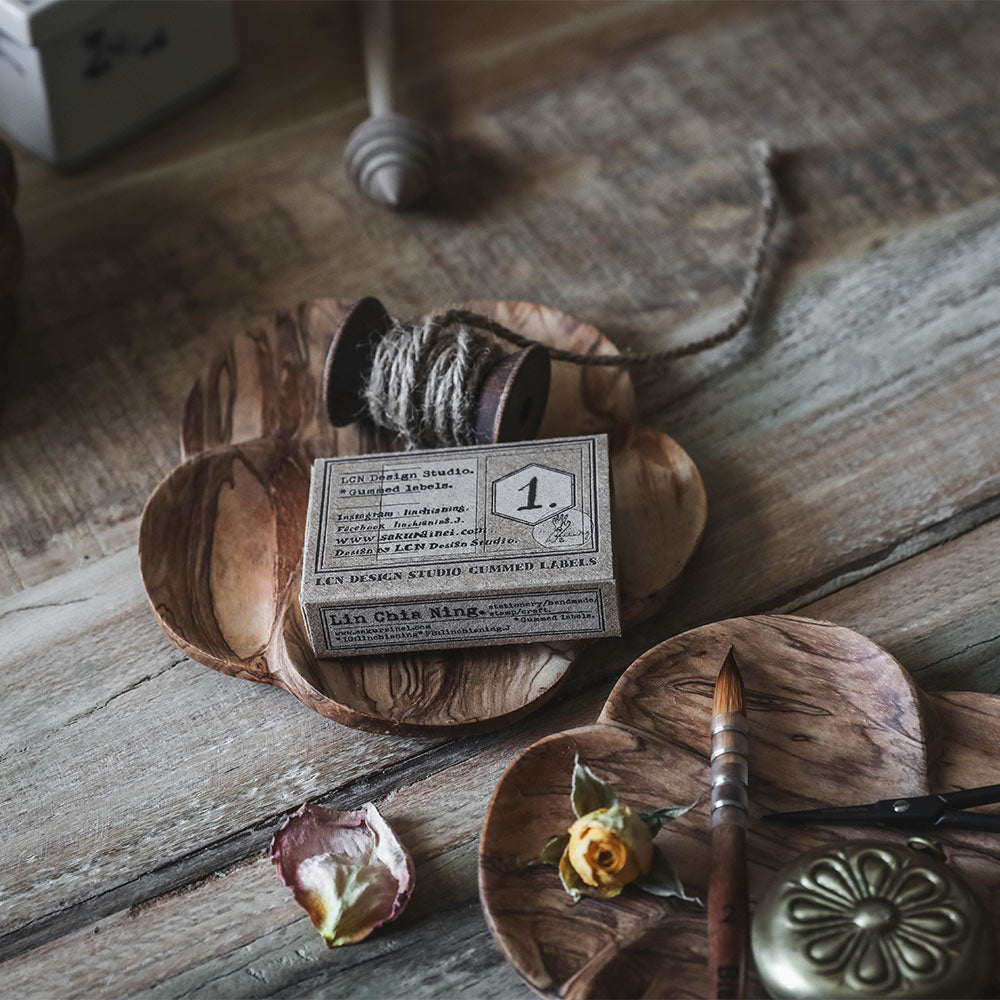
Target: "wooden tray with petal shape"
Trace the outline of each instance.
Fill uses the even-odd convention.
[[[181,430],[182,457],[186,459],[154,491],[143,514],[139,543],[141,572],[154,613],[168,636],[189,656],[224,673],[283,687],[324,716],[366,730],[407,734],[494,728],[523,716],[553,696],[586,643],[535,644],[317,661],[306,639],[297,597],[311,459],[392,450],[398,446],[386,433],[361,423],[336,430],[327,421],[321,398],[321,377],[327,344],[352,304],[325,298],[277,314],[236,336],[227,349],[205,367],[188,398]],[[608,432],[614,493],[615,544],[624,625],[633,625],[661,608],[701,539],[706,515],[704,490],[696,467],[669,436],[637,423],[631,378],[623,370],[556,363],[540,438]],[[538,341],[580,352],[615,354],[615,347],[593,327],[553,309],[517,302],[478,302],[471,306]]]
[[[923,794],[996,783],[1000,719],[1000,697],[969,693],[923,694],[893,657],[865,637],[830,623],[789,616],[736,618],[695,629],[660,644],[633,663],[615,686],[596,724],[547,737],[523,751],[498,783],[483,827],[480,860],[480,891],[487,922],[507,958],[534,989],[546,997],[706,997],[705,911],[694,904],[660,899],[628,887],[614,900],[571,902],[552,867],[526,867],[550,835],[564,831],[573,819],[569,793],[575,756],[611,784],[622,802],[643,810],[694,801],[708,785],[708,736],[715,679],[730,645],[735,649],[745,683],[750,727],[751,809],[748,856],[751,901],[757,899],[775,871],[801,853],[828,841],[859,837],[905,841],[905,834],[868,828],[775,826],[758,820],[763,813]],[[664,828],[655,841],[671,859],[688,892],[705,897],[711,864],[707,802]],[[1000,836],[952,832],[943,841],[950,862],[965,876],[1000,930]],[[758,980],[751,977],[752,996],[763,996]]]

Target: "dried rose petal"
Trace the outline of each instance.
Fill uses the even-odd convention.
[[[412,859],[372,802],[355,811],[341,812],[307,804],[290,817],[271,839],[272,860],[283,883],[292,887],[296,901],[304,908],[330,947],[358,942],[368,936],[375,928],[399,915],[409,901],[414,881]]]

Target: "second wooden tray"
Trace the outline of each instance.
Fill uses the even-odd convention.
[[[395,440],[363,423],[335,430],[325,417],[319,390],[326,347],[351,303],[329,299],[306,303],[243,332],[204,369],[188,400],[180,436],[184,462],[157,487],[145,509],[140,530],[140,566],[150,603],[165,633],[189,656],[224,673],[284,687],[320,714],[358,728],[391,733],[460,732],[500,726],[530,712],[552,697],[586,643],[535,644],[317,661],[306,639],[297,597],[310,465],[313,457],[395,450]],[[636,624],[663,606],[703,533],[706,514],[704,490],[697,469],[679,445],[666,435],[637,423],[632,383],[623,370],[556,364],[540,438],[600,432],[609,433],[614,494],[614,535],[624,625]],[[615,353],[615,347],[591,326],[555,310],[524,303],[480,302],[472,306],[534,339],[578,352]]]
[[[715,678],[730,646],[734,646],[746,687],[750,730],[751,808],[747,843],[751,901],[757,898],[776,870],[801,853],[826,842],[856,837],[905,841],[906,834],[869,828],[777,826],[759,821],[766,812],[865,802],[997,783],[1000,697],[962,692],[923,694],[892,656],[865,637],[834,624],[790,616],[760,616],[713,623],[665,641],[632,664],[612,692],[596,724],[547,737],[525,750],[501,779],[487,813],[481,841],[480,890],[487,922],[508,959],[534,989],[546,997],[706,997],[706,912],[694,904],[659,899],[628,886],[617,899],[570,901],[554,867],[529,867],[550,835],[565,831],[573,819],[569,795],[575,756],[613,786],[621,801],[642,811],[692,802],[709,784],[709,731]],[[657,839],[690,893],[705,897],[710,869],[710,831],[707,802],[663,828]],[[943,839],[949,860],[974,888],[1000,932],[1000,840],[995,834],[949,832]],[[762,996],[759,983],[751,978],[752,996]]]

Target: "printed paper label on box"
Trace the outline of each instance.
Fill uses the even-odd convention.
[[[597,589],[563,593],[510,594],[458,599],[397,602],[378,605],[323,607],[321,611],[325,642],[329,648],[357,648],[376,649],[380,647],[418,644],[429,647],[441,644],[452,646],[514,641],[543,636],[550,638],[589,635],[605,630],[603,594]]]
[[[524,450],[499,447],[384,456],[377,464],[368,459],[329,462],[324,469],[319,537],[314,568],[316,583],[345,586],[377,580],[355,580],[349,570],[420,565],[429,567],[544,554],[556,549],[563,553],[597,551],[594,507],[596,500],[594,438],[556,442],[546,450],[547,463],[526,461]]]

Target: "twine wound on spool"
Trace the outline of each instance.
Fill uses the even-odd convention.
[[[775,152],[766,141],[753,146],[761,193],[760,216],[751,247],[747,272],[734,314],[721,329],[695,341],[654,352],[605,355],[582,354],[540,344],[511,330],[494,319],[469,310],[452,309],[419,322],[394,321],[376,299],[366,298],[356,304],[335,336],[327,355],[324,394],[331,422],[338,426],[353,422],[365,410],[372,421],[400,435],[407,449],[534,438],[541,421],[549,382],[549,361],[556,360],[586,366],[635,367],[659,365],[708,350],[734,338],[746,325],[759,301],[768,249],[779,209],[773,171]],[[522,349],[507,355],[496,341],[500,339]]]
[[[467,446],[476,443],[472,409],[487,375],[505,355],[499,344],[463,325],[454,330],[432,319],[420,324],[394,324],[376,346],[370,375],[364,393],[369,415],[374,422],[399,434],[408,448],[429,447],[440,441]]]
[[[373,421],[399,434],[408,448],[491,443],[531,439],[537,434],[547,401],[551,363],[543,346],[538,344],[507,354],[494,339],[475,332],[475,323],[456,329],[446,315],[418,323],[396,322],[376,298],[366,297],[353,306],[332,339],[325,363],[323,397],[331,424],[344,427],[366,413]]]

